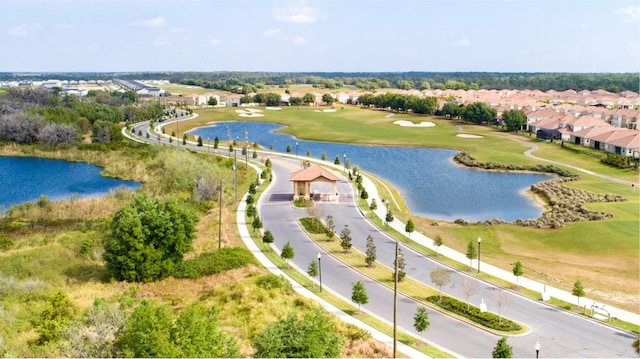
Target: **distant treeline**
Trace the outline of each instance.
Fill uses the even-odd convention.
[[[346,87],[372,91],[381,88],[420,89],[461,89],[466,90],[489,89],[526,89],[546,91],[550,90],[563,91],[571,89],[576,91],[601,89],[615,93],[626,91],[640,92],[640,74],[636,73],[511,73],[489,72],[322,72],[296,73],[270,72],[132,72],[130,73],[0,73],[0,80],[48,79],[53,78],[64,80],[95,79],[109,80],[115,77],[127,79],[146,80],[168,80],[172,82],[193,85],[239,93],[248,93],[266,86],[277,86],[286,87],[293,84],[309,84],[318,88],[335,89]]]

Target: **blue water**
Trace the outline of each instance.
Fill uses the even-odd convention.
[[[527,173],[509,173],[491,172],[469,169],[456,165],[452,159],[456,151],[443,149],[407,148],[354,145],[324,142],[304,141],[289,135],[274,133],[285,126],[275,124],[250,122],[226,122],[192,131],[193,134],[212,141],[216,136],[222,141],[227,141],[230,133],[232,139],[243,140],[247,131],[249,143],[256,142],[267,150],[271,145],[275,151],[286,152],[286,147],[290,146],[292,154],[304,159],[309,149],[312,157],[320,158],[324,151],[332,164],[337,155],[344,164],[344,154],[351,164],[372,173],[388,181],[401,192],[407,205],[413,214],[430,218],[451,221],[461,218],[471,221],[498,219],[511,222],[517,219],[533,219],[541,216],[543,209],[535,204],[532,199],[524,195],[524,191],[535,183],[549,179],[548,175]]]
[[[125,186],[133,190],[141,186],[141,183],[110,178],[100,176],[101,168],[91,164],[71,162],[66,161],[26,157],[0,157],[0,214],[13,205],[29,201],[36,201],[42,194],[52,201],[71,198],[77,196],[81,198],[86,197],[97,197],[107,195],[110,190],[121,186]]]

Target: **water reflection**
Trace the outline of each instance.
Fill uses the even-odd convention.
[[[474,221],[497,219],[509,221],[538,218],[544,210],[523,194],[531,185],[550,178],[542,174],[489,172],[464,168],[454,163],[453,158],[457,151],[444,149],[405,148],[356,145],[301,140],[289,135],[275,133],[282,125],[267,123],[245,122],[225,122],[192,131],[193,134],[212,141],[217,136],[220,141],[233,140],[243,140],[247,131],[249,143],[256,142],[265,148],[273,148],[274,151],[285,152],[288,145],[292,155],[298,154],[299,159],[307,157],[308,150],[313,158],[320,158],[324,152],[328,161],[333,162],[337,156],[344,163],[345,154],[350,163],[387,180],[403,194],[404,199],[413,214],[430,218],[452,221],[458,218]]]

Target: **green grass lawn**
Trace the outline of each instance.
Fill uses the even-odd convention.
[[[394,213],[400,219],[411,217],[417,225],[417,230],[431,237],[441,234],[446,245],[464,252],[468,241],[481,236],[483,240],[482,259],[509,271],[513,263],[518,260],[524,264],[526,276],[569,291],[577,279],[581,279],[588,297],[635,312],[640,312],[640,288],[637,280],[640,266],[639,191],[632,192],[627,184],[608,181],[580,172],[581,180],[565,184],[597,193],[621,194],[627,198],[626,202],[585,204],[587,208],[614,214],[613,219],[569,224],[557,230],[522,227],[511,225],[480,226],[476,225],[461,226],[450,223],[428,219],[411,216],[403,203]],[[183,131],[215,121],[250,121],[280,123],[289,126],[279,131],[308,140],[384,145],[449,148],[466,150],[479,161],[535,165],[547,163],[525,157],[523,153],[535,142],[540,147],[533,155],[552,160],[583,167],[589,170],[626,181],[638,180],[638,173],[619,169],[602,164],[595,158],[565,150],[556,145],[536,140],[525,133],[517,135],[500,131],[494,127],[470,125],[437,117],[403,114],[387,117],[388,112],[363,109],[356,106],[335,105],[336,112],[316,112],[327,107],[287,107],[279,111],[263,111],[264,117],[248,118],[239,117],[231,107],[199,111],[200,118],[180,126]],[[436,127],[420,128],[400,127],[392,123],[398,119],[435,122]],[[459,125],[465,133],[485,136],[480,139],[466,139],[457,137]]]

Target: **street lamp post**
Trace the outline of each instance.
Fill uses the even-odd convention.
[[[346,172],[346,154],[347,153],[343,154],[343,160],[344,172]]]
[[[539,351],[541,346],[539,342],[536,342],[534,347],[536,352],[536,358],[540,357],[539,356]]]
[[[396,240],[395,244],[395,248],[394,279],[393,314],[393,358],[397,358],[397,294],[398,274],[398,270],[399,244]]]
[[[478,273],[480,273],[480,269],[481,253],[481,241],[482,241],[481,237],[479,237],[477,238],[478,248]]]
[[[317,256],[318,262],[319,278],[319,282],[320,292],[322,292],[322,279],[321,262],[321,253],[318,253]]]
[[[298,156],[298,142],[295,142],[295,153],[297,159]]]

